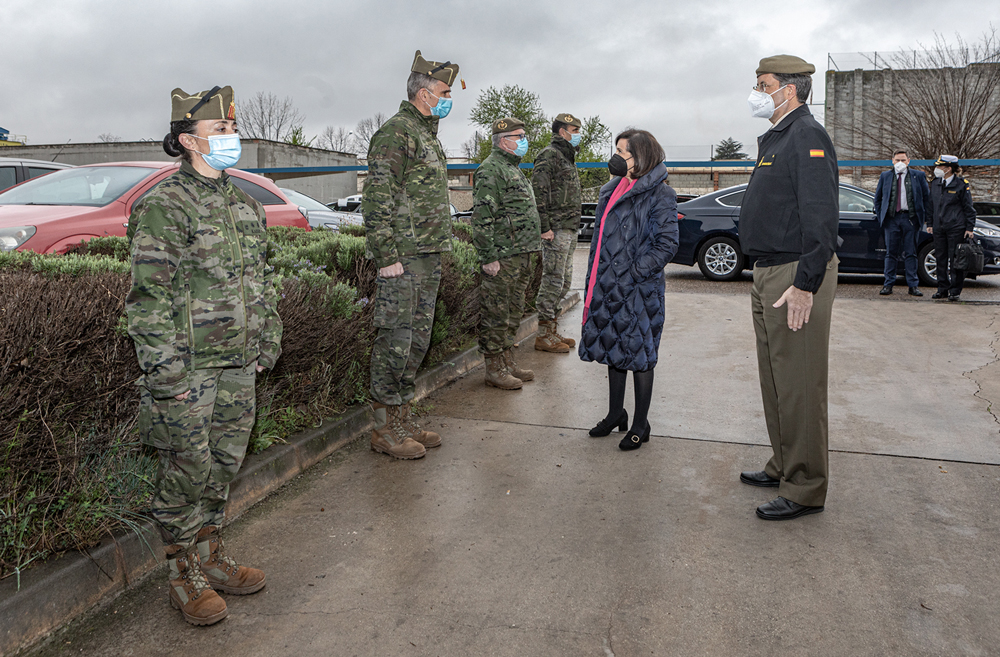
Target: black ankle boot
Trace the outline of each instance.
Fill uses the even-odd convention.
[[[614,419],[607,417],[603,419],[593,428],[589,431],[589,435],[593,437],[604,437],[608,436],[617,424],[618,431],[625,431],[628,427],[628,415],[626,410],[622,409],[620,415]]]
[[[624,451],[634,450],[640,448],[642,444],[648,442],[649,440],[651,428],[647,422],[644,433],[641,435],[637,434],[634,429],[629,431],[619,444],[619,448]]]

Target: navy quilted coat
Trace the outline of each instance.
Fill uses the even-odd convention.
[[[655,367],[664,318],[664,267],[671,261],[678,247],[676,192],[664,183],[667,177],[666,167],[661,163],[653,171],[637,180],[632,188],[617,201],[606,218],[602,234],[600,258],[589,313],[583,326],[578,352],[582,360],[602,363],[624,370],[641,371]],[[616,177],[601,188],[596,213],[595,229],[600,227],[600,220],[613,192],[621,179]],[[588,289],[598,240],[596,233],[592,241],[587,273]]]

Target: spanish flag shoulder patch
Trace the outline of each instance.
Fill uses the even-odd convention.
[[[809,152],[809,156],[815,158],[821,158],[825,157],[825,150],[821,149],[811,149]]]

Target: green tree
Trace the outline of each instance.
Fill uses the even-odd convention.
[[[517,118],[525,123],[525,132],[529,142],[529,149],[523,161],[532,161],[537,153],[548,144],[551,138],[549,127],[551,123],[542,109],[538,95],[516,85],[506,85],[501,89],[490,87],[481,92],[470,114],[470,121],[484,131],[473,136],[474,141],[478,136],[478,143],[467,143],[462,146],[465,153],[474,152],[470,159],[476,162],[483,162],[490,152],[492,147],[492,125],[498,119],[509,116]]]
[[[304,136],[304,131],[301,125],[294,127],[286,137],[285,142],[291,145],[310,147],[316,138],[315,136],[307,141]]]
[[[712,160],[746,160],[750,158],[746,153],[742,152],[743,144],[730,137],[719,143],[715,148]]]

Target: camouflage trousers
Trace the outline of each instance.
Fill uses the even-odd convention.
[[[523,315],[526,289],[534,272],[533,253],[524,253],[499,260],[500,270],[496,277],[484,273],[481,275],[480,302],[479,351],[485,355],[490,356],[496,355],[512,347]]]
[[[371,392],[373,399],[387,405],[401,405],[413,399],[415,391],[415,375],[430,345],[436,301],[441,278],[441,255],[436,253],[400,258],[405,272],[402,276],[394,278],[378,278],[373,325],[379,329],[372,348],[371,363]]]
[[[542,240],[542,276],[536,299],[536,307],[540,321],[553,321],[559,312],[559,302],[569,292],[572,281],[573,263],[573,253],[578,233],[570,229],[554,229],[554,238],[550,240]]]
[[[152,515],[159,525],[164,541],[192,548],[198,531],[205,526],[222,524],[230,483],[241,467],[255,419],[255,362],[244,368],[219,368],[196,370],[190,374],[191,392],[186,400],[156,399],[142,386],[139,424],[142,442],[157,448],[159,465],[152,502]]]

